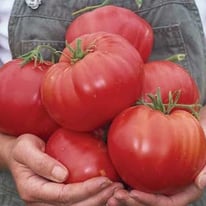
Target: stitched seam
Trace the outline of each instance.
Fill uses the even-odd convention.
[[[31,14],[33,15],[12,15],[12,17],[15,17],[20,19],[21,18],[30,17],[35,18],[33,17],[40,18],[45,18],[49,20],[54,20],[63,21],[67,21],[67,22],[72,20],[70,19],[64,19],[56,17],[50,17],[43,15],[35,15]]]
[[[171,33],[175,32],[175,36],[178,35],[178,46],[179,50],[187,56],[188,54],[187,50],[185,46],[185,43],[184,38],[181,31],[181,24],[175,24],[167,26],[162,26],[154,27],[154,31],[158,33],[165,32],[173,32]],[[188,63],[187,61],[183,61],[182,64],[186,67]]]
[[[140,13],[152,10],[160,7],[172,4],[177,4],[185,6],[188,6],[189,5],[192,10],[194,7],[194,3],[190,2],[182,2],[176,1],[172,1],[170,2],[163,2],[159,3],[156,5],[155,6],[144,9],[140,9],[135,11],[139,13]]]

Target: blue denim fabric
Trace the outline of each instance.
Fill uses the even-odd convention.
[[[143,0],[143,4],[140,9],[137,7],[134,0],[112,0],[113,4],[131,9],[144,18],[152,25],[155,35],[155,40],[152,54],[149,60],[163,59],[178,53],[186,53],[186,59],[180,63],[189,70],[197,82],[201,92],[202,102],[206,103],[206,59],[205,42],[203,36],[203,32],[198,11],[196,6],[193,0]],[[9,41],[12,54],[14,58],[30,50],[40,44],[49,44],[59,50],[63,49],[65,44],[64,39],[64,35],[67,27],[76,16],[70,15],[73,11],[78,10],[86,6],[102,3],[102,0],[52,0],[46,1],[42,0],[41,6],[37,9],[33,10],[27,6],[24,0],[16,0],[14,4],[9,26]],[[10,174],[5,171],[0,171],[0,206],[24,206],[23,202],[19,198],[15,188],[15,185]],[[202,206],[206,205],[206,193],[200,200],[190,205],[191,206]]]

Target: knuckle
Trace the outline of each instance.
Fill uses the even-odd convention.
[[[58,192],[57,199],[60,200],[61,200],[61,205],[70,205],[72,206],[74,202],[73,199],[72,195],[73,191],[72,193],[72,187],[71,189],[70,185],[65,185],[67,186],[63,186]]]

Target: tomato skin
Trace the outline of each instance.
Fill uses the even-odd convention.
[[[190,113],[183,110],[176,110],[169,115],[166,115],[157,110],[153,110],[146,106],[140,105],[142,106],[134,106],[127,109],[117,116],[112,123],[108,135],[108,146],[109,154],[116,169],[122,180],[135,189],[153,193],[162,193],[168,195],[174,194],[183,189],[194,181],[194,179],[206,163],[206,139],[202,128],[198,120],[193,117]]]
[[[41,101],[40,94],[40,89],[41,81],[47,69],[51,66],[51,62],[45,62],[45,64],[39,64],[35,67],[33,61],[21,67],[22,59],[16,59],[10,61],[2,66],[0,70],[0,131],[7,134],[11,135],[18,136],[25,133],[31,133],[36,135],[40,137],[45,140],[59,127],[51,118],[46,111]]]
[[[119,177],[116,172],[109,157],[107,147],[103,141],[95,136],[91,133],[83,133],[71,131],[61,128],[60,128],[50,137],[46,145],[46,153],[59,161],[67,167],[69,171],[69,176],[65,182],[66,183],[70,183],[81,182],[93,177],[104,176],[108,177],[111,181],[118,181]]]
[[[176,63],[170,61],[162,60],[158,60],[160,61],[155,61],[149,62],[144,65],[144,76],[142,90],[142,96],[147,102],[151,102],[147,95],[150,94],[154,94],[157,92],[157,88],[159,87],[161,91],[162,99],[164,103],[168,103],[168,94],[170,91],[173,92],[180,90],[181,93],[179,98],[178,103],[187,104],[194,104],[199,102],[200,94],[199,96],[199,91],[198,87],[196,83],[189,72],[181,66]]]
[[[118,34],[122,36],[128,40],[140,53],[140,54],[145,63],[146,62],[151,53],[153,44],[153,32],[152,28],[149,23],[135,13],[128,9],[116,6],[108,5],[110,6],[105,6],[83,14],[77,17],[69,26],[66,32],[66,37],[67,42],[71,42],[76,38],[84,34],[97,32],[101,31]]]
[[[143,62],[137,50],[122,37],[118,35],[102,32],[82,36],[79,38],[82,42],[82,47],[85,49],[90,46],[90,52],[82,59],[73,64],[68,57],[71,56],[68,49],[63,50],[64,55],[60,57],[59,63],[53,65],[46,74],[41,87],[42,100],[49,113],[62,127],[73,130],[80,131],[91,131],[103,125],[112,119],[121,111],[134,103],[141,94],[141,90],[143,74]],[[70,44],[74,49],[76,46],[76,40]]]

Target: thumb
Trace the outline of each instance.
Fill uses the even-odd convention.
[[[206,165],[197,177],[195,181],[196,184],[199,189],[203,190],[206,186]]]
[[[68,171],[66,167],[62,164],[56,160],[45,153],[45,143],[39,138],[33,135],[28,134],[24,134],[26,135],[21,136],[15,149],[15,160],[31,170],[38,175],[50,180],[57,182],[61,182],[65,181],[68,176]]]

